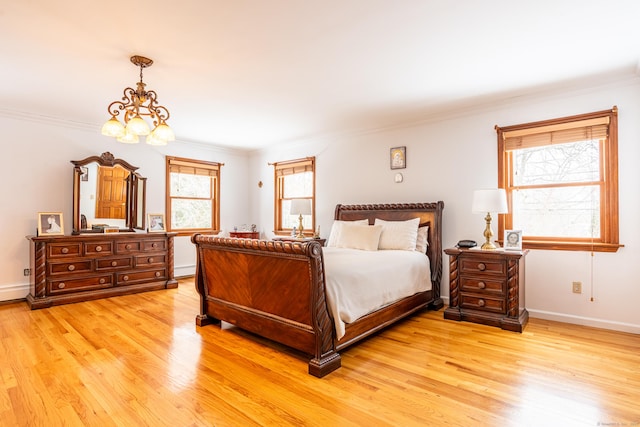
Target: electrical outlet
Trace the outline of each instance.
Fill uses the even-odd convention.
[[[25,268],[23,271],[23,275],[26,276],[30,276],[30,268]]]
[[[577,281],[573,281],[575,282],[572,282],[572,289],[573,293],[581,294],[582,292],[582,282]]]

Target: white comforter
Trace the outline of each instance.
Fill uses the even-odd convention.
[[[345,324],[352,322],[369,313],[401,298],[431,289],[429,258],[418,251],[386,250],[370,251],[333,247],[324,247],[323,251],[327,297],[329,308],[333,316],[338,340],[345,335]]]

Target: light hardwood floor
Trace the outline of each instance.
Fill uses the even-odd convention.
[[[320,380],[307,374],[307,361],[302,355],[229,326],[195,327],[195,317],[198,312],[198,297],[191,280],[181,280],[179,288],[29,311],[25,302],[0,305],[0,425],[7,426],[328,426],[608,426],[640,426],[640,336],[534,319],[521,334],[480,325],[443,320],[443,311],[423,312],[341,353],[343,367]]]

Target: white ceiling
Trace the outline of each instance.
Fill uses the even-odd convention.
[[[180,140],[251,149],[298,139],[385,127],[419,120],[443,110],[529,93],[541,88],[623,71],[635,74],[640,54],[640,1],[634,0],[483,0],[140,0],[136,1],[38,0],[0,0],[0,114],[34,116],[98,127],[108,118],[107,105],[121,96],[125,86],[135,86],[140,72],[128,59],[134,53],[152,58],[155,64],[144,71],[144,81],[171,113],[170,123]]]

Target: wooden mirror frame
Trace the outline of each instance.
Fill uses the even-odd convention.
[[[136,172],[138,167],[133,166],[124,160],[115,158],[110,152],[105,152],[98,156],[91,156],[84,159],[70,162],[74,165],[73,176],[73,234],[90,233],[99,233],[103,230],[95,230],[81,227],[80,197],[80,189],[82,172],[82,168],[93,162],[97,163],[100,166],[112,167],[118,165],[128,171],[126,195],[126,228],[119,231],[134,231],[134,229],[145,230],[146,198],[146,179]]]

